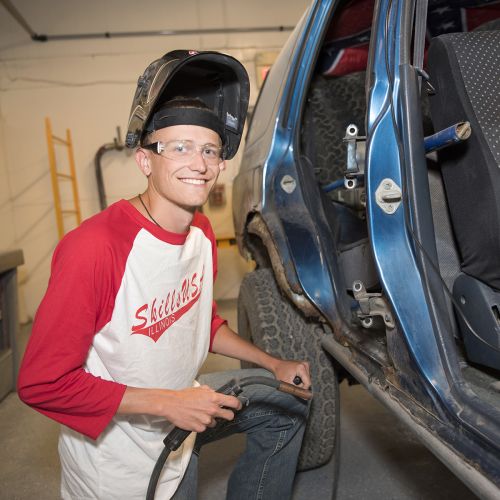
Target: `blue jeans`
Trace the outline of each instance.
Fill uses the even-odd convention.
[[[197,498],[197,470],[199,449],[204,445],[236,433],[247,433],[247,446],[234,468],[229,479],[226,498],[230,500],[285,500],[291,498],[294,478],[306,420],[309,407],[307,402],[263,385],[252,385],[244,388],[242,395],[250,403],[234,415],[234,420],[221,422],[215,427],[198,434],[194,451],[184,477],[172,500],[193,500]],[[260,369],[248,369],[208,374],[201,376],[198,381],[216,389],[233,378],[240,379],[249,376],[272,376],[268,371]]]

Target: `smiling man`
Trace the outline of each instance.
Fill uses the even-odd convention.
[[[196,209],[204,204],[225,164],[236,152],[240,141],[248,102],[248,78],[242,66],[234,58],[213,52],[174,51],[151,63],[139,80],[132,107],[126,144],[136,148],[136,163],[147,179],[147,190],[130,200],[120,200],[67,235],[55,250],[49,287],[36,315],[31,336],[19,376],[19,395],[27,404],[63,424],[59,444],[62,472],[61,494],[64,499],[144,499],[154,464],[163,447],[163,438],[174,425],[194,433],[170,457],[159,479],[156,498],[195,499],[197,454],[203,444],[236,432],[247,432],[248,445],[230,477],[227,498],[289,499],[308,406],[294,397],[257,385],[246,392],[251,404],[243,408],[239,399],[213,391],[235,376],[235,372],[210,375],[195,381],[209,350],[264,367],[259,373],[292,383],[299,376],[303,387],[310,387],[309,367],[306,362],[281,360],[271,356],[240,338],[217,314],[212,292],[217,269],[215,238],[207,218]]]
[[[140,195],[131,202],[141,211],[145,211],[145,215],[151,219],[153,210],[163,219],[157,221],[160,226],[175,232],[184,232],[188,230],[193,216],[193,210],[204,204],[220,173],[226,167],[222,154],[222,144],[223,126],[210,109],[199,99],[177,97],[167,102],[156,111],[147,128],[143,146],[136,151],[136,161],[143,174],[148,178],[148,188],[144,196],[146,200]],[[185,122],[205,123],[205,126],[185,124]]]

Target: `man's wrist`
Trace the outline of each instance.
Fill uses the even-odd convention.
[[[262,359],[259,364],[265,369],[269,371],[275,375],[276,371],[277,367],[281,360],[264,352],[263,353]]]
[[[165,404],[168,403],[168,398],[170,391],[162,389],[128,387],[126,389],[117,413],[122,414],[147,414],[161,416],[165,413]]]

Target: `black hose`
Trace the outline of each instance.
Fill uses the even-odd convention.
[[[162,471],[165,463],[169,455],[172,450],[166,447],[164,447],[156,463],[150,478],[146,499],[154,499],[156,489],[159,478]]]
[[[251,385],[265,385],[286,393],[308,400],[312,398],[312,392],[282,381],[262,376],[255,376],[251,377],[246,377],[240,380],[233,379],[217,390],[216,392],[228,395],[238,396],[242,391],[244,387]],[[171,451],[176,451],[191,432],[175,426],[164,439],[165,447],[158,458],[150,478],[148,486],[146,500],[154,500],[155,492],[160,475],[166,461]],[[302,383],[301,379],[297,376],[294,380],[294,383]]]

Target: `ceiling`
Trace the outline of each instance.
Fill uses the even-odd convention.
[[[267,0],[142,0],[6,0],[16,9],[32,31],[40,35],[69,35],[95,33],[100,34],[122,32],[135,33],[145,31],[172,30],[199,30],[216,29],[221,31],[208,37],[219,37],[216,46],[221,44],[221,36],[225,37],[224,45],[228,45],[228,37],[233,37],[229,45],[241,39],[243,44],[247,43],[248,35],[243,34],[232,35],[224,32],[225,29],[245,28],[276,28],[276,33],[280,26],[290,27],[295,25],[311,0],[275,0],[271,3]],[[14,18],[6,9],[4,4],[0,1],[0,55],[5,56],[19,48],[39,43],[31,41],[30,35]],[[66,43],[88,44],[90,40],[79,40]],[[99,40],[101,44],[111,41],[103,38]],[[270,33],[264,33],[263,39],[269,38]],[[253,40],[263,37],[252,35]],[[132,37],[138,40],[144,37]]]

